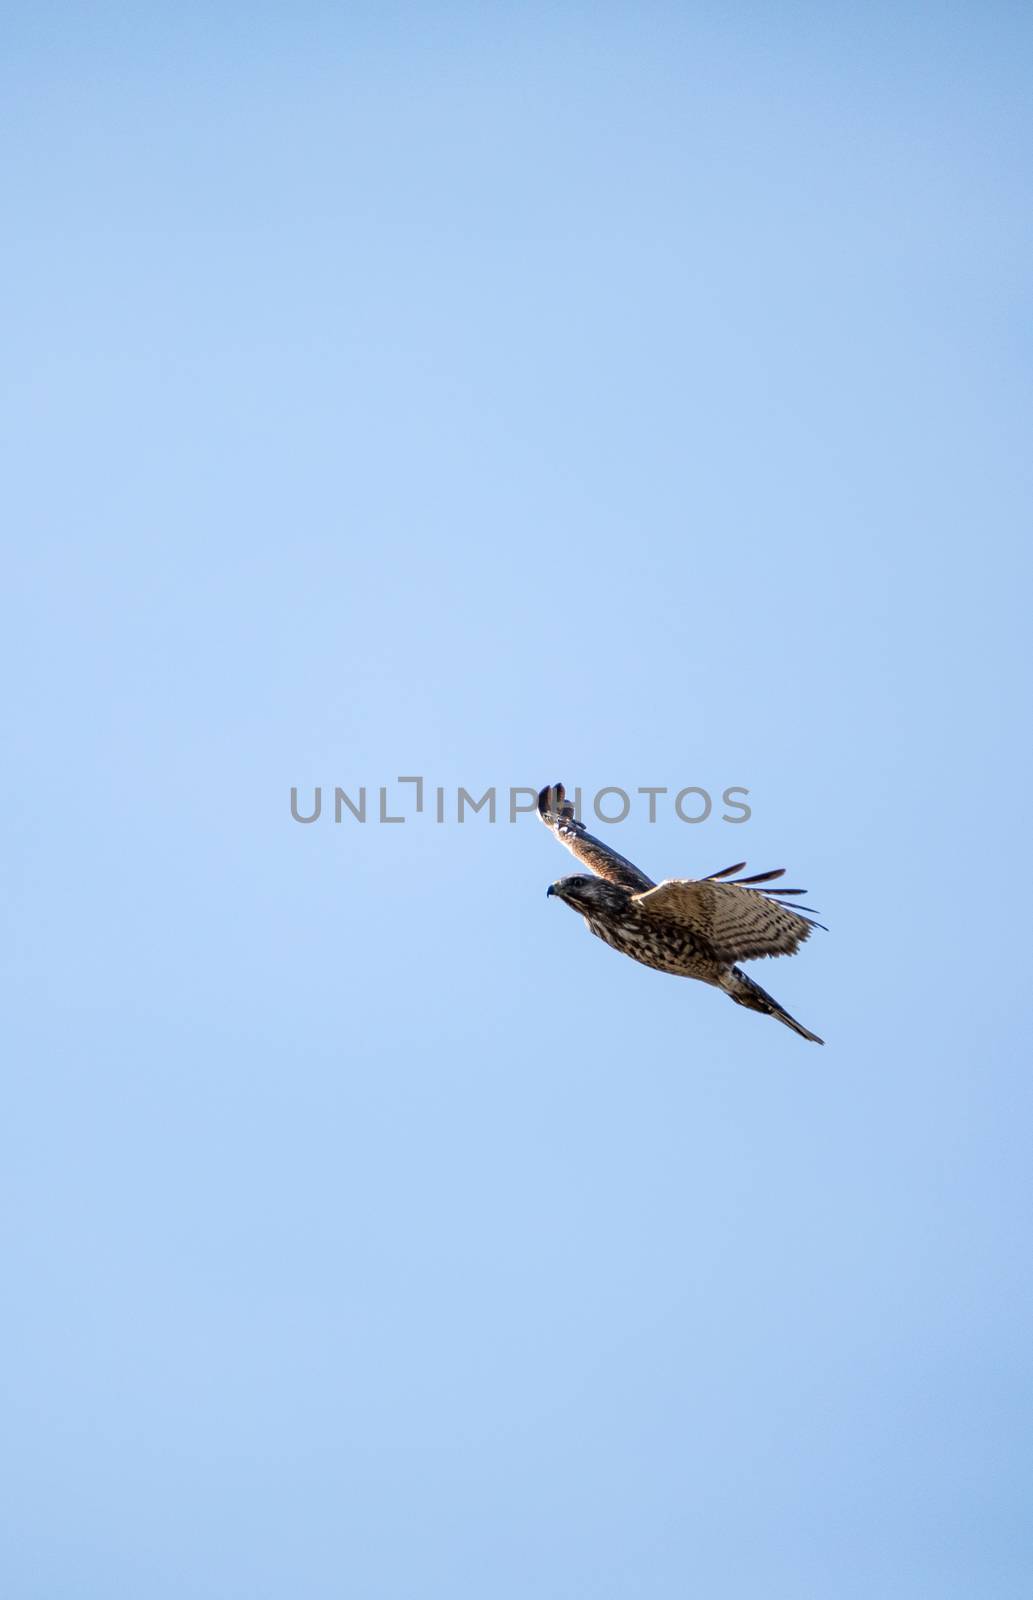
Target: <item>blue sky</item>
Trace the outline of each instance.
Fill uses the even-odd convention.
[[[1030,1594],[1030,1099],[1022,870],[1028,817],[1030,19],[1019,6],[799,7],[31,8],[8,25],[4,94],[7,793],[4,982],[2,1589],[11,1598],[514,1597],[923,1600]],[[712,992],[621,961],[543,891],[571,863],[536,822],[292,823],[289,787],[387,785],[406,772],[448,789],[547,783],[750,789],[749,823],[687,825],[642,803],[607,836],[655,877],[786,864],[831,927],[794,959],[751,971],[828,1044],[822,1051]]]

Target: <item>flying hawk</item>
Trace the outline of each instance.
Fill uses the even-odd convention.
[[[783,876],[784,868],[732,880],[746,865],[741,862],[700,880],[670,879],[655,885],[640,869],[592,835],[576,817],[561,783],[544,788],[538,796],[538,815],[562,843],[589,868],[593,876],[568,876],[555,882],[546,890],[582,914],[590,931],[619,951],[646,965],[671,974],[695,978],[721,989],[740,1005],[774,1017],[808,1041],[825,1042],[805,1028],[736,965],[736,961],[794,953],[819,923],[804,913],[811,909],[784,904],[782,897],[804,894],[804,890],[756,887]]]

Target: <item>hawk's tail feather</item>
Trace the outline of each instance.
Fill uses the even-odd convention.
[[[745,1007],[774,1017],[806,1040],[824,1045],[824,1040],[804,1027],[758,984],[737,967],[732,967],[720,978],[720,985],[733,1001]]]

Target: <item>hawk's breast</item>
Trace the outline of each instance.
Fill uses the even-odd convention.
[[[591,932],[621,953],[652,968],[676,975],[687,976],[713,981],[722,964],[716,960],[713,953],[685,926],[658,917],[609,919],[586,915],[585,920]]]

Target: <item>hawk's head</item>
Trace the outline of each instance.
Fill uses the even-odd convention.
[[[630,896],[629,891],[626,887],[598,877],[574,875],[563,878],[550,885],[546,892],[548,896],[556,896],[584,915],[614,915],[626,910]]]

